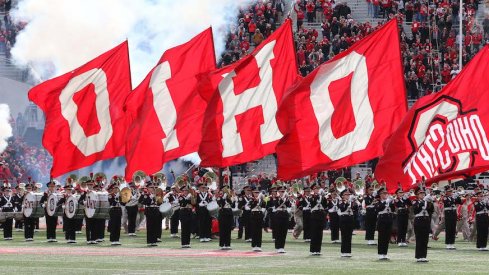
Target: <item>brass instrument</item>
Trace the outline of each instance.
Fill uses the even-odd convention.
[[[110,183],[111,184],[117,184],[115,185],[120,186],[124,181],[124,177],[119,175],[115,175],[111,178]]]
[[[354,188],[355,193],[358,195],[362,195],[364,191],[365,183],[365,182],[362,178],[358,179],[353,182]]]
[[[143,187],[146,179],[146,173],[140,170],[139,170],[135,172],[132,177],[132,180],[136,186]]]
[[[175,179],[175,183],[174,183],[178,189],[180,189],[184,186],[188,186],[189,182],[188,180],[188,176],[186,174],[182,174]]]
[[[373,180],[370,185],[371,185],[374,190],[376,190],[380,188],[380,185],[378,181],[377,180]]]
[[[132,196],[132,190],[128,187],[124,187],[120,192],[120,201],[123,203],[127,203],[131,200]]]
[[[215,182],[217,183],[218,182],[218,178],[217,174],[212,171],[208,171],[203,175],[204,183],[208,186],[209,186]]]
[[[155,193],[155,199],[157,203],[157,204],[161,204],[163,203],[164,195],[165,195],[164,190],[160,188],[156,188]]]
[[[93,180],[94,178],[94,181],[98,184],[104,186],[107,181],[107,177],[104,173],[100,172],[99,172],[95,174]]]
[[[67,179],[67,180],[69,179],[73,180],[70,182],[75,183],[78,181],[78,176],[75,174],[70,174]]]
[[[343,177],[339,177],[335,180],[335,184],[338,191],[339,192],[343,191],[346,187],[344,183],[348,180],[347,179]]]

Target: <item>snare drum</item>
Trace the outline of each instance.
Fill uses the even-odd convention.
[[[83,219],[84,217],[84,207],[83,205],[79,205],[78,200],[80,196],[78,195],[71,195],[66,199],[64,212],[67,218],[72,219]]]
[[[26,193],[23,202],[23,215],[28,218],[36,218],[43,217],[44,215],[44,208],[41,207],[40,201],[43,196],[43,193],[39,193],[30,192]]]
[[[163,217],[171,217],[173,214],[173,210],[174,210],[171,203],[167,202],[164,203],[159,206],[159,210],[161,213]]]
[[[211,217],[213,217],[217,218],[218,216],[219,206],[217,202],[218,201],[211,201],[211,202],[207,204],[207,210],[208,210]]]
[[[105,219],[109,219],[109,215],[110,205],[108,199],[108,193],[91,191],[87,193],[85,203],[85,214],[87,218]]]
[[[4,223],[7,219],[11,217],[11,213],[13,212],[0,212],[0,223]]]
[[[15,221],[19,222],[24,220],[24,216],[23,212],[13,212],[13,216],[14,220],[17,220]]]
[[[63,214],[63,210],[61,204],[59,207],[58,204],[59,200],[63,197],[63,195],[59,193],[53,193],[48,196],[48,197],[46,205],[46,211],[47,215],[53,217],[62,216]]]

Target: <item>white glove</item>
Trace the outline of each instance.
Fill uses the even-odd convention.
[[[386,203],[389,204],[392,202],[392,197],[389,196],[386,200]]]
[[[408,194],[404,194],[403,196],[403,200],[404,198],[405,200],[409,198]]]

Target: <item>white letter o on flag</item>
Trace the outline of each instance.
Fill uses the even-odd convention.
[[[337,160],[358,151],[365,149],[369,142],[372,133],[374,129],[374,116],[368,95],[368,71],[365,57],[355,52],[353,52],[348,55],[334,62],[324,65],[319,70],[315,78],[311,84],[311,93],[310,98],[317,121],[319,125],[319,140],[321,147],[321,151],[332,160]],[[345,77],[354,72],[351,83],[351,102],[356,125],[353,131],[337,139],[333,134],[331,125],[332,115],[335,110],[330,97],[329,85],[334,81]]]
[[[105,72],[101,69],[92,69],[71,79],[67,85],[62,91],[59,97],[61,105],[61,111],[62,115],[68,122],[70,129],[70,141],[81,151],[83,155],[88,156],[103,151],[112,136],[113,130],[109,108],[110,104],[109,93],[107,89],[107,78]],[[97,117],[100,127],[100,131],[96,134],[87,137],[77,118],[78,107],[73,98],[74,94],[90,84],[94,84],[96,97],[95,105]]]

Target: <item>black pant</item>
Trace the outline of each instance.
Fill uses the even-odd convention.
[[[322,210],[320,211],[314,211],[311,213],[310,220],[310,229],[311,237],[310,248],[310,252],[321,252],[321,248],[323,236],[323,232],[326,214],[326,212]]]
[[[120,207],[114,207],[110,209],[109,214],[110,219],[109,222],[109,227],[108,229],[110,233],[110,241],[113,242],[118,242],[120,239],[121,224],[122,210]]]
[[[4,238],[12,238],[12,232],[13,222],[13,218],[9,218],[3,223],[3,227],[4,233],[3,231]]]
[[[476,214],[476,219],[477,239],[477,248],[485,248],[487,247],[488,237],[488,227],[489,219],[487,214],[478,214],[477,216]]]
[[[157,229],[158,224],[158,220],[161,220],[159,214],[158,216],[159,210],[157,207],[146,207],[145,210],[146,221],[147,237],[147,243],[150,244],[155,243],[157,242],[158,228]]]
[[[250,239],[250,234],[249,230],[250,220],[251,211],[249,210],[243,210],[243,212],[240,218],[239,219],[239,223],[238,238],[241,238],[243,235],[243,231],[244,233],[244,239],[246,240]]]
[[[377,219],[377,215],[375,210],[372,208],[367,208],[366,212],[365,221],[365,230],[366,228],[365,240],[374,240],[375,231]]]
[[[270,220],[270,227],[272,231],[272,239],[276,239],[276,232],[275,227],[276,229],[275,222],[275,212],[271,211],[270,211],[268,216],[271,218],[269,218]]]
[[[160,241],[162,236],[162,232],[163,218],[161,212],[159,212],[159,208],[158,207],[157,218],[157,224],[156,229],[157,227],[157,239],[160,239]]]
[[[331,213],[330,211],[329,216],[329,218],[331,234],[331,239],[332,241],[336,241],[339,240],[339,217],[337,213],[335,212]]]
[[[275,226],[276,230],[275,249],[280,249],[284,248],[288,229],[289,217],[289,215],[287,211],[277,211],[275,214],[275,219],[276,221]]]
[[[175,210],[170,220],[170,233],[173,234],[177,234],[178,232],[179,220],[179,216],[180,210]]]
[[[105,237],[105,219],[96,219],[97,229],[96,228],[97,236],[98,236],[97,239],[104,239]]]
[[[92,218],[86,218],[85,216],[86,226],[86,240],[89,241],[96,241],[96,240],[98,236],[96,230],[97,226],[96,224],[96,220]]]
[[[56,229],[58,217],[56,216],[49,216],[46,212],[45,216],[46,222],[46,237],[48,240],[51,239],[56,239]]]
[[[34,218],[34,223],[35,229],[37,229],[38,231],[39,227],[39,222],[40,218]]]
[[[445,217],[445,229],[446,233],[445,240],[445,244],[450,245],[454,244],[455,242],[456,229],[457,219],[457,214],[455,210],[446,210],[448,211],[444,211]]]
[[[415,217],[414,222],[414,229],[416,241],[415,256],[416,259],[425,258],[427,257],[427,250],[429,238],[430,230],[431,232],[430,223],[430,218],[428,217]]]
[[[339,221],[341,233],[341,253],[351,253],[351,248],[352,236],[354,224],[354,219],[353,215],[344,215],[339,217]]]
[[[63,216],[63,221],[65,229],[65,239],[68,240],[76,240],[76,232],[78,228],[78,224],[80,219],[70,219],[65,216]]]
[[[311,228],[310,230],[311,224],[311,211],[309,210],[304,210],[303,213],[303,238],[304,240],[311,239]]]
[[[197,211],[199,226],[199,237],[202,238],[210,238],[211,236],[211,218],[209,214],[209,212],[206,207],[198,207]]]
[[[138,211],[138,206],[136,205],[134,206],[126,206],[127,215],[127,219],[128,225],[127,224],[128,233],[135,233],[136,229],[136,222]]]
[[[397,217],[397,243],[406,243],[406,238],[408,223],[409,216],[407,211],[401,211],[403,212],[398,212]]]
[[[75,230],[81,232],[82,230],[83,224],[83,220],[84,220],[82,217],[81,219],[76,219],[75,222],[76,220],[75,226],[76,224]]]
[[[233,221],[234,217],[231,209],[230,208],[226,208],[224,209],[220,209],[219,214],[218,221],[219,219],[219,246],[222,247],[230,247],[231,241],[231,233],[233,225]]]
[[[25,221],[25,225],[24,236],[26,239],[31,238],[35,237],[34,236],[35,223],[35,219],[33,218],[27,218],[26,216]]]
[[[378,241],[378,254],[381,255],[387,255],[388,251],[389,243],[392,231],[392,228],[393,218],[391,214],[381,214],[377,219]]]
[[[263,213],[260,211],[253,211],[251,213],[249,227],[247,230],[250,231],[251,239],[252,240],[251,245],[253,247],[261,247],[262,243],[262,237],[263,217]]]
[[[180,216],[181,230],[181,244],[184,245],[189,245],[190,243],[190,237],[192,226],[192,213],[191,209],[187,208],[182,208],[184,209],[180,209],[179,218]]]

